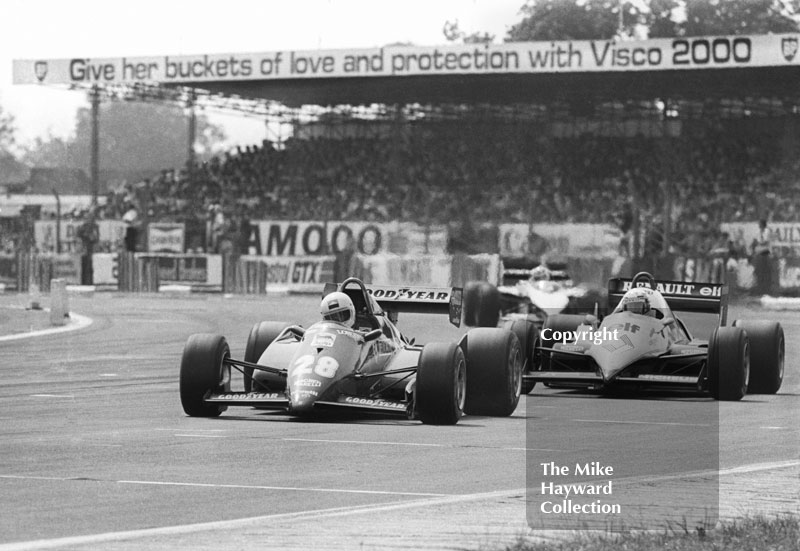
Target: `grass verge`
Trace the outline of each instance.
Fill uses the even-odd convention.
[[[522,538],[514,545],[503,547],[504,551],[687,551],[720,551],[724,550],[747,551],[793,551],[800,550],[800,517],[788,514],[775,517],[754,516],[721,523],[714,530],[693,529],[683,526],[671,526],[662,531],[632,532],[624,532],[611,534],[579,534],[561,541],[537,542],[526,541]]]

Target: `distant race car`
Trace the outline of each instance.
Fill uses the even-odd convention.
[[[306,328],[295,324],[265,321],[255,324],[249,336],[243,361],[231,358],[228,344],[223,336],[210,334],[193,334],[185,345],[180,370],[180,398],[184,410],[189,416],[217,417],[231,405],[283,410],[294,415],[304,415],[338,409],[352,409],[395,414],[416,418],[427,424],[456,424],[463,414],[507,416],[512,414],[519,402],[522,366],[520,344],[514,333],[502,328],[475,328],[465,333],[458,342],[418,345],[399,331],[396,325],[399,312],[449,314],[450,322],[459,327],[461,321],[462,293],[461,288],[367,287],[360,279],[350,278],[339,284],[327,284],[323,297],[342,292],[352,301],[356,323],[351,327],[330,319],[317,322]],[[243,391],[231,391],[232,369],[242,373]]]
[[[515,268],[505,269],[503,273],[503,285],[498,287],[501,297],[501,301],[509,306],[520,300],[529,301],[537,309],[542,310],[549,314],[554,314],[565,312],[590,311],[596,307],[604,309],[605,299],[597,290],[584,285],[576,285],[568,273],[566,264],[560,263],[549,263],[539,265],[531,269],[521,268]]]
[[[465,284],[463,306],[465,324],[474,327],[502,327],[517,334],[523,353],[523,370],[522,393],[527,394],[534,388],[535,382],[529,376],[534,367],[540,363],[540,333],[549,316],[564,312],[590,314],[597,318],[603,314],[607,300],[603,293],[582,285],[575,285],[566,270],[566,263],[548,263],[531,268],[510,268],[503,271],[503,285],[497,287],[486,281],[472,281]]]
[[[562,387],[616,388],[622,387],[694,390],[710,393],[717,400],[739,400],[747,393],[774,394],[779,390],[783,379],[785,343],[783,329],[778,322],[736,320],[732,326],[727,326],[727,287],[721,284],[656,281],[651,274],[642,271],[632,279],[611,279],[608,286],[609,308],[614,310],[601,321],[584,316],[557,315],[548,317],[541,330],[538,361],[533,370],[523,376],[529,383],[544,382],[547,386]],[[708,341],[694,338],[683,321],[674,314],[681,311],[710,313],[717,315],[717,323]]]

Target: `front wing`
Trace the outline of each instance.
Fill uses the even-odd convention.
[[[249,406],[261,409],[290,410],[290,402],[284,393],[242,392],[228,392],[224,393],[210,393],[203,401],[207,403],[220,404],[231,406]],[[402,415],[407,415],[409,411],[409,403],[400,401],[345,395],[341,395],[334,401],[319,400],[314,403],[314,409],[332,409],[330,408],[364,410],[379,413],[392,413]]]
[[[545,358],[550,358],[539,366],[547,369],[532,370],[522,376],[526,380],[544,383],[548,385],[584,388],[601,388],[609,384],[643,386],[667,389],[702,389],[705,383],[706,375],[705,361],[708,355],[706,351],[687,354],[668,354],[634,363],[625,369],[610,382],[604,380],[594,359],[583,352],[551,349],[553,348],[538,347]]]

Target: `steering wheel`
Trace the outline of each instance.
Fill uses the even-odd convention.
[[[652,290],[657,290],[657,286],[655,278],[651,274],[647,272],[638,272],[633,278],[631,283],[631,287],[635,288],[640,280],[644,280],[648,282]]]

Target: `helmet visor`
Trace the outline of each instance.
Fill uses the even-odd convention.
[[[323,317],[323,319],[329,321],[333,321],[343,323],[349,321],[350,313],[348,309],[339,310],[326,313]]]
[[[646,313],[647,309],[647,302],[642,299],[629,300],[625,305],[625,310],[638,314],[642,314]]]

